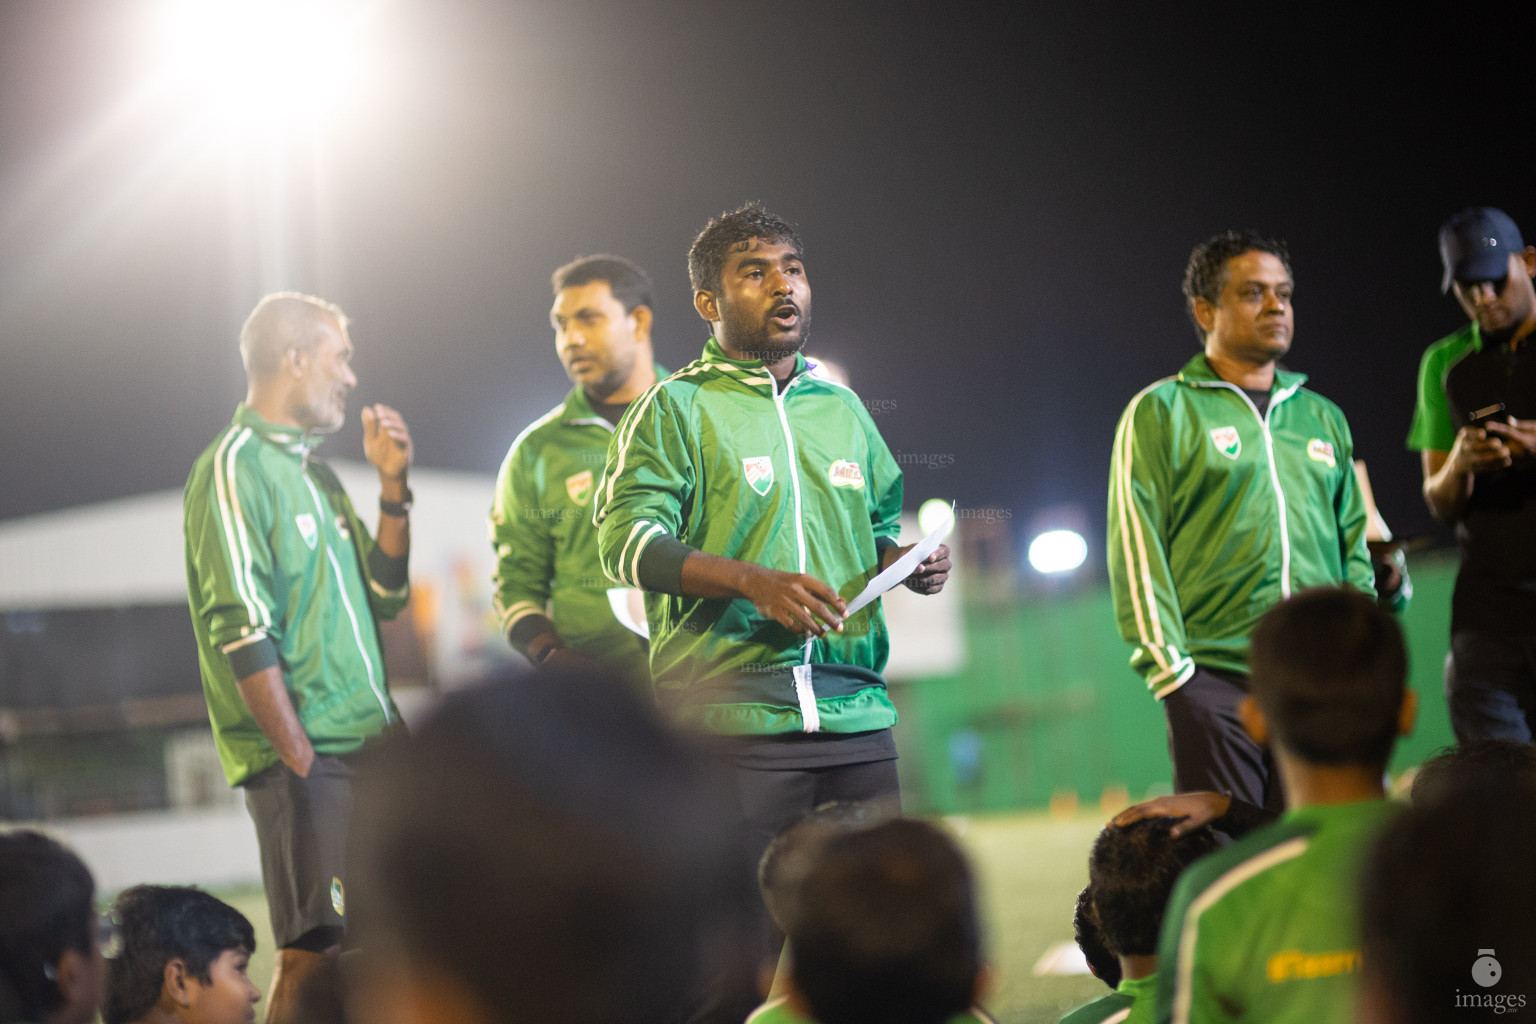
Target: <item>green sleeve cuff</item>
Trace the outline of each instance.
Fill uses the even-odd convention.
[[[391,591],[398,591],[406,585],[408,576],[408,557],[396,557],[388,555],[383,549],[375,545],[369,554],[368,565],[370,576],[381,588]]]
[[[510,644],[517,652],[526,656],[528,644],[536,638],[547,633],[558,635],[553,622],[543,614],[530,614],[522,617],[513,625],[508,635]]]
[[[683,562],[696,549],[669,536],[659,536],[646,546],[639,560],[637,578],[642,589],[682,597],[681,579]]]
[[[278,664],[279,660],[276,645],[269,637],[263,636],[254,641],[232,649],[226,649],[225,652],[237,681],[263,671]]]

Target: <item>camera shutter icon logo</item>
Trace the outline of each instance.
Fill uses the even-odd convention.
[[[1479,985],[1485,988],[1490,987],[1498,983],[1502,975],[1502,967],[1494,957],[1495,950],[1491,949],[1478,949],[1479,957],[1472,966],[1471,973],[1473,980]]]

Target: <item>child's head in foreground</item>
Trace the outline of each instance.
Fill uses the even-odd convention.
[[[1406,689],[1407,657],[1401,630],[1393,617],[1366,594],[1340,588],[1319,588],[1306,591],[1278,604],[1261,619],[1253,634],[1250,661],[1252,699],[1261,713],[1267,738],[1284,753],[1313,766],[1365,768],[1378,775],[1384,771],[1396,737],[1411,727],[1415,706],[1413,692]]]
[[[1170,831],[1179,819],[1163,817],[1142,819],[1123,826],[1109,825],[1098,835],[1090,854],[1089,869],[1092,912],[1099,939],[1118,957],[1156,956],[1163,915],[1176,880],[1187,866],[1218,847],[1210,827],[1202,826],[1174,839]]]
[[[195,1024],[246,1024],[254,1020],[254,1008],[260,994],[245,973],[257,945],[252,925],[240,912],[200,889],[176,886],[142,885],[125,890],[112,905],[121,940],[120,954],[111,962],[107,999],[103,1015],[104,1024],[131,1024],[152,1016]]]
[[[922,821],[898,819],[826,838],[793,895],[786,913],[791,949],[792,988],[803,1009],[820,1024],[939,1024],[975,1003],[983,978],[982,946],[972,873],[964,856],[948,835]]]

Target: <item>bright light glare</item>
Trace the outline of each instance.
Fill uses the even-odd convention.
[[[357,85],[360,74],[358,28],[362,6],[359,0],[183,0],[166,6],[161,27],[159,66],[173,89],[207,106],[207,113],[233,125],[250,126],[330,113]]]
[[[1037,536],[1031,543],[1028,550],[1028,559],[1033,569],[1045,574],[1068,572],[1082,565],[1087,555],[1086,541],[1080,534],[1070,530],[1052,530]]]
[[[918,516],[919,528],[924,536],[931,532],[942,524],[953,521],[954,515],[952,504],[940,498],[932,498],[923,502],[919,508]]]

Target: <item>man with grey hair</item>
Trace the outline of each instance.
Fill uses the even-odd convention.
[[[352,758],[364,743],[399,727],[399,714],[389,694],[377,622],[400,612],[409,598],[408,578],[411,437],[399,412],[379,404],[362,409],[365,455],[380,473],[381,497],[376,540],[330,469],[310,454],[317,443],[344,422],[346,395],[358,382],[349,364],[353,352],[346,315],[332,303],[293,292],[263,297],[242,327],[239,344],[249,388],[233,419],[196,461],[183,495],[188,591],[204,689],[221,764],[231,785],[243,787],[256,829],[277,954],[266,1019],[269,1024],[292,1021],[298,985],[342,939],[345,921],[344,844],[351,813]]]

